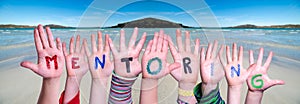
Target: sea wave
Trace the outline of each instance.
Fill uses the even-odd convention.
[[[5,50],[12,49],[25,47],[34,46],[34,43],[24,43],[20,44],[16,44],[3,46],[0,46],[0,50]]]

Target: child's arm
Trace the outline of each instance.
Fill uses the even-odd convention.
[[[219,88],[218,86],[219,82],[223,77],[224,79],[224,71],[222,66],[220,62],[220,58],[221,54],[218,54],[218,41],[215,41],[213,45],[210,43],[209,43],[205,55],[205,48],[202,48],[200,54],[201,52],[200,59],[200,74],[202,81],[202,83],[196,87],[195,86],[194,92],[195,90],[195,96],[197,99],[198,103],[217,103],[217,102],[221,103],[225,103],[223,99],[221,97],[219,92]],[[222,45],[219,51],[219,53],[222,53],[224,46]]]
[[[160,33],[155,32],[154,39],[150,41],[149,42],[146,49],[142,59],[142,72],[143,76],[141,88],[140,97],[140,104],[149,104],[158,103],[157,90],[158,85],[158,80],[168,74],[173,70],[179,67],[180,67],[180,63],[174,62],[176,63],[171,64],[167,63],[166,59],[167,57],[168,47],[167,34],[166,36],[162,30],[161,29]]]
[[[110,60],[110,51],[108,43],[108,35],[105,35],[105,45],[103,45],[102,40],[102,33],[100,32],[98,32],[98,46],[97,48],[95,37],[95,35],[91,35],[92,53],[89,51],[86,40],[84,40],[84,45],[86,53],[88,57],[89,66],[91,74],[92,80],[92,82],[90,94],[90,99],[89,103],[92,104],[103,104],[107,103],[107,87],[108,81],[114,67],[112,62]]]
[[[123,30],[120,31],[120,40],[119,44],[120,46],[119,50],[115,48],[115,47],[111,39],[109,39],[109,44],[110,48],[112,51],[114,59],[114,71],[111,82],[110,95],[108,104],[109,103],[114,103],[112,104],[118,103],[127,104],[132,103],[132,94],[131,92],[132,86],[140,73],[141,73],[141,65],[139,61],[139,56],[142,49],[145,41],[146,39],[146,34],[145,32],[141,38],[141,39],[137,45],[135,45],[137,36],[138,34],[138,28],[135,28],[132,35],[130,40],[128,46],[126,46],[125,37],[125,31]]]
[[[226,63],[222,61],[221,62],[224,68],[226,79],[228,84],[227,103],[232,104],[238,104],[242,103],[240,101],[241,92],[243,83],[244,83],[250,74],[252,70],[256,65],[255,64],[249,67],[248,70],[244,69],[242,64],[243,58],[243,48],[241,45],[237,54],[237,48],[236,43],[233,43],[232,52],[232,58],[231,58],[229,46],[226,46],[226,55],[227,63]]]
[[[253,70],[249,77],[248,76],[247,83],[248,87],[248,91],[245,103],[248,104],[260,104],[263,96],[263,92],[269,88],[276,85],[283,85],[284,83],[284,81],[280,80],[272,80],[268,77],[267,72],[267,71],[272,60],[273,52],[271,51],[264,65],[262,65],[263,55],[263,48],[260,48],[260,50],[257,61],[256,66]],[[249,52],[249,62],[250,64],[254,64],[253,52],[251,49]]]
[[[43,77],[42,89],[41,90],[39,98],[38,103],[45,103],[56,104],[58,103],[58,99],[60,83],[60,77],[65,66],[65,62],[63,53],[62,49],[62,45],[60,39],[56,37],[56,43],[55,45],[54,40],[51,31],[49,27],[46,27],[46,33],[45,35],[43,27],[42,25],[38,25],[38,26],[34,31],[34,39],[37,52],[38,56],[38,60],[37,64],[27,61],[23,61],[20,66],[30,69],[34,72],[42,77]]]
[[[63,51],[65,56],[66,63],[66,67],[68,75],[66,81],[65,89],[64,94],[62,101],[63,101],[62,103],[66,104],[70,102],[75,100],[79,102],[80,100],[78,96],[78,99],[74,99],[77,94],[79,95],[79,89],[82,77],[87,73],[88,69],[89,69],[87,60],[86,59],[86,55],[84,49],[84,47],[80,45],[80,36],[78,35],[77,34],[75,46],[74,45],[74,38],[73,36],[70,40],[69,47],[69,53],[66,48],[66,44],[64,41],[62,47],[63,47]]]
[[[181,63],[181,67],[176,69],[175,70],[171,72],[171,74],[178,82],[178,88],[179,86],[178,93],[178,101],[186,102],[191,104],[195,104],[196,102],[196,100],[193,94],[193,89],[195,86],[198,79],[198,72],[200,68],[199,61],[199,46],[200,42],[199,39],[195,39],[195,44],[196,42],[194,52],[191,51],[190,38],[190,34],[187,30],[185,33],[185,43],[183,46],[181,32],[179,29],[176,32],[176,37],[178,49],[178,52],[174,45],[171,38],[169,36],[168,39],[169,45],[171,53],[175,62]]]

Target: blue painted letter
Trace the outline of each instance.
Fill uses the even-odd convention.
[[[105,62],[105,55],[104,53],[102,59],[103,59],[102,63],[99,58],[96,56],[95,59],[95,70],[99,69],[98,68],[98,62],[100,64],[102,69],[104,68]]]
[[[235,67],[231,66],[231,77],[234,77],[234,73],[233,75],[234,71],[239,78],[240,74],[240,64],[238,64],[238,70],[235,69]]]

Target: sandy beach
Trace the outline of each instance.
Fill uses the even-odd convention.
[[[31,70],[23,68],[18,65],[20,63],[14,63],[0,68],[0,80],[1,84],[0,89],[0,104],[32,104],[37,102],[38,97],[41,86],[42,78],[31,71]],[[285,64],[284,65],[282,61],[276,62],[273,61],[277,59],[275,55],[269,71],[269,76],[273,79],[280,79],[285,80],[286,84],[282,86],[278,86],[271,88],[264,92],[264,95],[262,103],[265,104],[277,103],[280,104],[296,104],[300,102],[299,96],[300,92],[297,88],[300,88],[299,80],[300,69],[298,71],[299,63],[294,62],[289,62],[291,65]],[[159,104],[175,104],[177,97],[177,82],[169,75],[160,80],[158,96],[159,96]],[[91,81],[91,77],[89,71],[83,79],[80,87],[81,91],[81,104],[88,104]],[[135,103],[139,103],[139,91],[141,78],[141,74],[138,79],[135,83],[133,87],[133,99]],[[220,83],[221,97],[226,100],[227,92],[227,83],[225,77]],[[66,71],[64,71],[61,80],[61,85],[60,92],[64,91],[63,90],[66,77]],[[245,82],[243,89],[241,101],[245,100],[247,89],[246,83]],[[248,65],[247,57],[244,60],[244,67]],[[248,56],[245,51],[245,56]],[[295,66],[291,66],[292,64]],[[199,77],[199,81],[201,81]]]

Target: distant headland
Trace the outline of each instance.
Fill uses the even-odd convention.
[[[0,28],[35,28],[36,26],[25,25],[21,25],[9,24],[0,24]],[[44,25],[51,28],[73,28],[75,27],[61,26],[63,25],[49,24],[48,25]]]
[[[217,28],[217,27],[196,27],[186,26],[180,23],[177,23],[165,20],[154,18],[142,18],[144,19],[140,19],[118,24],[114,26],[106,27],[101,27],[104,28],[132,28],[136,27],[143,28]],[[259,26],[251,24],[244,24],[246,25],[242,25],[227,27],[222,27],[220,28],[228,29],[235,29],[242,28],[251,29],[270,28],[300,28],[300,24],[293,24],[279,25],[263,26]],[[23,25],[5,24],[0,24],[0,28],[34,28],[37,26]],[[53,24],[48,24],[50,25],[44,25],[52,28],[67,28],[65,29],[72,28],[101,28],[99,27],[75,27],[65,26]],[[219,28],[221,27],[218,27]]]

